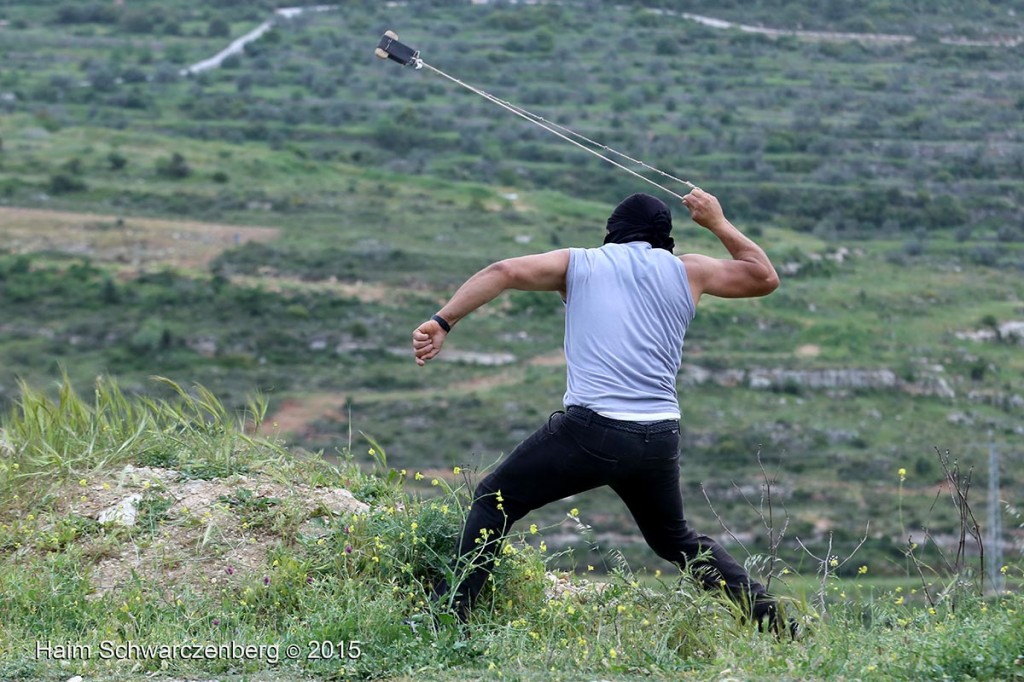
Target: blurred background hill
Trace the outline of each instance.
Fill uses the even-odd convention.
[[[649,187],[436,76],[375,59],[375,41],[389,27],[439,69],[715,192],[734,221],[765,246],[784,278],[778,293],[755,301],[705,301],[689,334],[679,388],[684,417],[683,483],[691,518],[709,533],[718,529],[700,488],[749,549],[763,551],[761,458],[791,519],[786,535],[852,549],[871,521],[866,551],[883,566],[899,564],[903,522],[941,538],[959,526],[935,501],[945,495],[940,452],[974,473],[974,508],[981,515],[990,448],[1003,457],[1002,498],[1020,503],[1024,431],[1024,8],[1014,2],[722,2],[712,10],[690,2],[570,2],[534,5],[432,2],[344,3],[323,11],[279,12],[268,2],[12,0],[0,5],[0,406],[13,410],[19,381],[51,387],[64,369],[83,392],[98,374],[113,374],[129,392],[161,395],[150,374],[205,385],[231,405],[262,391],[272,404],[266,429],[293,447],[328,453],[367,432],[386,449],[391,466],[433,472],[484,469],[562,405],[561,304],[557,296],[515,292],[460,324],[441,363],[417,369],[408,352],[409,332],[475,270],[500,258],[562,247],[599,245],[607,213],[621,197]],[[651,561],[618,501],[598,492],[536,516],[547,523],[577,505],[605,547],[623,547],[639,561]],[[679,249],[726,255],[680,209],[675,211]],[[216,67],[192,73],[194,66],[269,21],[262,34]],[[1020,551],[1020,523],[1006,509],[1006,551]]]

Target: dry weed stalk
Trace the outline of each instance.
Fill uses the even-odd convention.
[[[786,534],[790,521],[790,515],[783,504],[782,508],[785,513],[781,529],[775,530],[775,513],[772,487],[778,481],[778,470],[771,476],[767,473],[761,457],[761,449],[757,450],[756,457],[763,483],[760,502],[755,505],[734,481],[733,485],[747,504],[755,511],[767,532],[768,544],[767,567],[762,571],[765,575],[766,589],[770,590],[772,580],[778,575],[777,570],[781,562],[779,555],[779,548]],[[701,484],[701,491],[709,507],[723,529],[743,550],[751,558],[755,558],[738,537],[734,534],[714,507],[705,488]]]
[[[909,534],[905,555],[914,567],[922,584],[922,590],[930,606],[946,598],[950,598],[951,608],[955,610],[958,597],[964,588],[975,584],[979,595],[984,593],[985,558],[984,547],[980,526],[974,515],[968,499],[973,473],[973,466],[964,475],[957,460],[951,460],[948,450],[944,453],[935,448],[936,452],[943,470],[944,478],[952,503],[957,513],[958,529],[956,548],[952,560],[946,555],[927,527],[923,528],[925,542],[931,542],[941,561],[945,572],[953,576],[952,582],[937,596],[931,593],[925,574],[925,569],[933,574],[938,574],[937,570],[923,561],[916,551],[920,548]],[[968,567],[967,552],[968,538],[972,538],[979,552],[979,564],[976,577]],[[933,511],[941,493],[938,493],[929,510],[929,514]]]

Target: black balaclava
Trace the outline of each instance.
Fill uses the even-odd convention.
[[[669,236],[672,228],[671,212],[666,204],[658,198],[642,193],[636,193],[623,200],[613,211],[607,222],[607,234],[604,240],[605,244],[613,243],[620,244],[638,241],[647,241],[655,248],[661,248],[673,252],[674,240]]]

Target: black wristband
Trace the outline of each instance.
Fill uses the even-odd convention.
[[[436,314],[431,317],[431,320],[437,322],[440,327],[448,334],[451,330],[451,325],[442,317],[438,314]]]

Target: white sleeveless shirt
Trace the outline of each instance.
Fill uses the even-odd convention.
[[[606,417],[630,421],[648,421],[680,418],[675,380],[680,364],[685,333],[696,312],[683,262],[666,250],[653,248],[646,241],[625,244],[607,244],[597,249],[571,248],[566,281],[566,314],[564,347],[567,360],[567,388],[563,404],[586,407]]]

